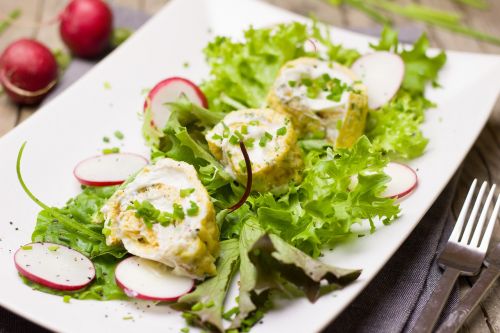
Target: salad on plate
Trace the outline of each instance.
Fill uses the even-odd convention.
[[[435,105],[424,96],[428,85],[438,87],[437,77],[446,60],[444,52],[431,56],[427,55],[428,41],[424,34],[413,46],[399,46],[396,31],[384,28],[379,42],[370,45],[372,52],[364,54],[335,43],[327,28],[316,22],[309,24],[293,22],[260,29],[249,27],[241,41],[218,35],[204,49],[211,75],[198,85],[186,78],[172,77],[163,80],[150,90],[144,105],[142,133],[152,153],[148,158],[135,154],[112,151],[85,159],[74,167],[73,173],[82,186],[81,193],[67,201],[65,207],[52,207],[40,201],[29,189],[22,178],[21,165],[24,145],[20,148],[17,164],[18,179],[26,194],[41,207],[31,241],[15,253],[15,264],[23,281],[34,289],[72,299],[99,301],[141,299],[168,305],[180,311],[189,325],[199,326],[208,331],[246,332],[262,318],[278,299],[304,296],[312,302],[327,293],[345,286],[360,277],[362,267],[336,267],[335,263],[322,261],[323,252],[334,250],[336,244],[362,237],[397,219],[400,212],[398,200],[409,195],[417,186],[417,173],[403,162],[424,154],[427,140],[420,129],[427,110]],[[239,294],[235,301],[226,295],[233,281],[238,281]]]

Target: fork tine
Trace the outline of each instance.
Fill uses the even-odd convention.
[[[469,190],[461,210],[449,240],[451,241],[458,242],[462,229],[465,218],[477,183],[477,179],[474,179]]]
[[[479,248],[480,251],[485,252],[486,252],[488,247],[493,230],[496,223],[497,217],[499,213],[500,209],[500,194],[497,199],[496,203],[489,221]]]
[[[468,220],[465,226],[465,230],[459,242],[459,243],[464,244],[468,244],[470,239],[470,234],[476,218],[479,208],[481,205],[482,198],[484,194],[486,188],[487,182],[485,181],[482,185],[477,196],[472,210]]]
[[[479,245],[479,241],[484,224],[488,211],[491,202],[496,188],[496,184],[494,184],[491,188],[485,202],[483,207],[478,221],[476,225],[476,227],[472,236],[472,239],[470,243],[471,246],[478,247]]]

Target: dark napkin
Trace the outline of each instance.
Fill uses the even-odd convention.
[[[436,263],[436,251],[447,239],[453,224],[450,212],[450,208],[458,177],[456,175],[436,202],[399,250],[377,276],[346,310],[332,323],[327,328],[323,333],[366,332],[397,332],[406,331],[410,328],[426,302],[441,273]],[[45,103],[56,96],[88,71],[96,62],[74,58],[57,86],[44,102]],[[21,332],[48,332],[48,331],[6,310],[0,308],[0,333]],[[135,29],[141,26],[150,17],[142,12],[120,7],[114,7],[115,26]],[[400,41],[405,42],[412,42],[420,35],[420,31],[413,27],[401,27],[400,32]],[[376,36],[379,36],[380,28],[373,29],[353,29],[356,31]],[[458,294],[455,290],[450,300],[450,304],[456,303],[458,299]]]

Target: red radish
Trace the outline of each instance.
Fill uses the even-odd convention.
[[[387,186],[386,190],[383,194],[384,197],[394,198],[398,199],[406,196],[412,192],[416,187],[418,183],[418,178],[416,172],[410,167],[404,164],[393,162],[389,162],[383,171],[392,178],[391,179]]]
[[[115,278],[118,286],[130,297],[146,300],[161,301],[175,301],[182,296],[190,292],[194,287],[194,280],[187,277],[178,276],[173,274],[170,268],[161,263],[139,257],[133,256],[120,262],[115,269]]]
[[[151,107],[153,125],[160,129],[164,128],[170,116],[170,110],[168,105],[164,103],[175,102],[184,94],[191,102],[206,108],[208,107],[208,103],[206,97],[197,85],[187,79],[179,77],[172,77],[161,81],[150,91],[145,102],[144,107],[145,112],[148,107]]]
[[[43,98],[56,84],[58,75],[58,67],[55,58],[49,49],[42,44],[32,39],[20,39],[7,47],[0,58],[0,81],[9,97],[15,102],[25,104],[34,104],[40,102]]]
[[[118,153],[116,154],[109,154],[91,157],[80,162],[74,169],[73,174],[81,184],[91,186],[108,186],[121,184],[128,178],[135,173],[140,170],[148,164],[148,160],[144,157],[133,153]]]
[[[362,56],[352,65],[351,69],[361,80],[367,88],[368,104],[370,109],[377,109],[390,101],[400,88],[405,74],[405,66],[403,61],[399,55],[390,52],[380,51]]]
[[[72,53],[80,57],[89,58],[93,58],[103,54],[109,48],[113,25],[113,18],[112,13],[108,5],[103,0],[72,0],[65,8],[61,15],[60,30],[61,37]]]
[[[92,262],[85,256],[79,252],[62,245],[51,243],[30,243],[19,248],[14,255],[15,266],[21,275],[34,282],[56,290],[70,291],[82,289],[93,281],[95,277],[95,268]]]
[[[318,52],[318,48],[317,44],[318,44],[317,40],[313,38],[308,38],[304,44],[304,50],[307,52]]]

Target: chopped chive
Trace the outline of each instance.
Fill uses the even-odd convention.
[[[133,316],[129,315],[130,316],[125,316],[121,319],[126,320],[133,320]]]
[[[103,85],[106,90],[110,90],[111,88],[111,84],[107,81],[106,80],[103,84]]]
[[[223,135],[223,138],[228,138],[230,134],[230,130],[228,126],[224,123],[222,123],[222,124],[224,128],[223,133],[222,137]]]
[[[189,68],[190,65],[189,62],[184,62],[183,65],[184,68]]]
[[[180,197],[183,198],[187,197],[188,196],[196,190],[193,188],[187,188],[185,189],[181,189],[180,192]]]
[[[24,250],[32,250],[32,246],[30,245],[27,245],[20,247]]]
[[[212,137],[213,140],[221,140],[222,138],[223,137],[218,134],[214,134]]]
[[[52,245],[48,247],[48,250],[51,251],[55,252],[56,251],[60,248],[59,247],[58,245]]]
[[[236,129],[235,134],[238,138],[240,140],[244,140],[244,138],[241,132],[237,130]]]
[[[247,125],[243,125],[241,128],[241,133],[246,135],[247,133],[248,135],[248,129]]]
[[[214,302],[215,301],[211,300],[205,304],[205,308],[210,308],[214,306]]]
[[[276,133],[279,136],[283,136],[287,133],[287,129],[286,127],[282,127],[278,129]]]
[[[293,88],[294,87],[296,86],[297,82],[292,80],[290,81],[288,81],[288,85]]]
[[[102,139],[103,142],[108,143],[110,142],[110,138],[106,136],[105,135]]]
[[[63,302],[66,303],[70,303],[71,297],[70,295],[65,295],[63,298]]]
[[[173,206],[173,217],[178,220],[183,220],[185,217],[185,213],[184,213],[182,205],[178,204],[179,203],[174,203]]]
[[[253,148],[254,146],[255,139],[253,138],[247,138],[244,142],[248,149],[249,148]]]
[[[194,304],[191,309],[193,311],[199,311],[203,309],[203,304],[201,302],[197,302],[199,303]]]
[[[106,148],[102,150],[102,152],[104,155],[111,154],[119,153],[120,152],[120,148],[116,147],[112,147],[114,148]]]
[[[118,130],[114,132],[114,135],[117,139],[122,140],[124,139],[124,134],[120,131]]]
[[[240,140],[239,139],[236,135],[233,135],[229,138],[229,142],[234,145],[237,145],[238,144]]]
[[[183,327],[185,328],[181,328],[180,331],[182,333],[189,333],[190,331],[191,330],[187,327]]]
[[[256,126],[260,125],[260,122],[257,120],[253,120],[249,122],[249,125]]]
[[[194,201],[190,201],[190,206],[186,211],[188,216],[194,216],[198,215],[199,211],[199,207]]]
[[[236,314],[239,313],[239,308],[236,306],[227,311],[228,312],[223,313],[222,317],[227,320],[231,320],[231,317]]]

